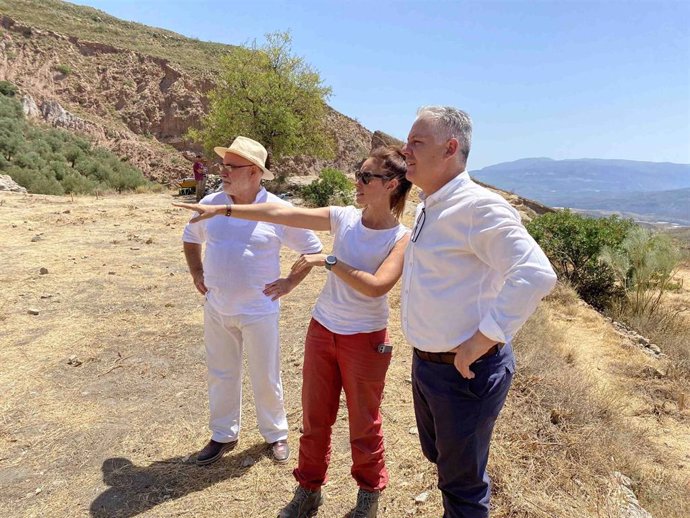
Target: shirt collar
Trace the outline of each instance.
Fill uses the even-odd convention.
[[[432,194],[428,196],[421,192],[420,198],[426,207],[434,204],[446,198],[452,192],[460,188],[470,181],[469,173],[465,170],[454,177],[438,190]]]
[[[266,201],[267,197],[267,193],[266,189],[262,186],[261,187],[252,203],[261,203]],[[234,202],[231,197],[227,193],[223,193],[226,197],[227,200],[229,204],[233,204]]]

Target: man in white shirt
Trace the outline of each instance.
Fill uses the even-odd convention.
[[[211,439],[197,456],[197,465],[213,463],[236,446],[240,429],[242,373],[242,350],[246,348],[250,378],[254,395],[259,431],[271,448],[274,461],[287,462],[290,453],[287,441],[288,426],[283,401],[283,392],[281,379],[278,323],[279,317],[279,297],[288,294],[308,273],[280,278],[280,247],[285,245],[302,254],[320,253],[322,246],[314,232],[268,223],[256,222],[233,218],[214,218],[186,225],[183,236],[185,257],[195,286],[206,298],[204,317],[204,336],[207,355]],[[286,203],[261,187],[261,178],[272,179],[273,175],[265,166],[267,153],[262,144],[240,135],[228,148],[216,146],[215,151],[223,160],[220,173],[223,191],[204,197],[202,204],[224,205],[243,204],[270,202]],[[205,254],[202,262],[202,246],[205,242]]]
[[[422,202],[417,209],[416,223],[406,253],[403,273],[401,314],[403,330],[414,351],[412,380],[415,411],[421,445],[425,456],[437,465],[446,518],[487,518],[489,514],[490,484],[486,469],[493,427],[506,398],[515,368],[511,339],[556,282],[556,276],[546,256],[521,224],[519,214],[501,197],[473,182],[466,171],[472,131],[471,120],[467,114],[453,107],[421,107],[403,149],[408,166],[407,178],[423,191]]]

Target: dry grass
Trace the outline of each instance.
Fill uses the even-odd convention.
[[[292,494],[294,460],[285,467],[272,464],[256,428],[250,386],[245,382],[242,437],[238,449],[213,466],[198,468],[189,458],[208,438],[201,302],[188,279],[179,241],[185,215],[169,208],[170,194],[64,198],[0,193],[0,231],[6,239],[0,251],[1,312],[0,383],[0,506],[1,516],[194,516],[271,517]],[[632,477],[644,506],[660,518],[688,516],[690,512],[682,485],[688,474],[687,411],[658,414],[636,390],[641,368],[656,361],[621,344],[606,322],[564,288],[553,295],[524,328],[516,345],[520,368],[497,430],[489,468],[495,482],[494,517],[600,517],[617,515],[609,478],[614,469]],[[388,377],[383,408],[390,486],[382,497],[380,517],[433,517],[442,514],[434,467],[422,457],[414,427],[410,383],[410,352],[399,331],[399,290],[391,293],[391,336],[396,347]],[[292,449],[296,452],[299,434],[302,345],[311,306],[324,280],[324,272],[315,272],[284,301],[281,319],[283,373]],[[334,431],[334,449],[326,503],[319,517],[342,517],[352,506],[357,490],[351,478],[346,414],[340,413]],[[426,490],[430,497],[424,504],[416,504],[413,498]],[[667,379],[655,380],[657,390],[667,390]],[[295,255],[287,252],[282,258],[286,270]],[[328,249],[331,237],[322,235]]]
[[[500,422],[493,452],[493,471],[499,497],[495,501],[497,515],[541,517],[566,516],[620,516],[620,509],[612,495],[611,474],[615,471],[624,472],[636,482],[635,489],[646,508],[656,516],[673,517],[687,516],[690,507],[682,479],[675,479],[656,465],[662,454],[650,443],[649,434],[653,433],[645,426],[631,426],[628,414],[626,396],[614,384],[598,382],[603,366],[592,370],[585,352],[579,350],[577,342],[572,340],[579,323],[570,328],[553,324],[554,314],[572,314],[570,306],[562,307],[553,302],[564,295],[556,293],[555,297],[541,307],[522,329],[516,341],[520,370],[512,389],[512,396]]]
[[[116,18],[100,10],[85,6],[80,6],[57,0],[0,0],[0,12],[14,18],[21,23],[38,28],[48,29],[66,35],[77,35],[83,40],[101,42],[119,48],[132,50],[180,64],[188,69],[205,73],[216,68],[220,57],[233,50],[233,46],[188,38],[174,32]],[[197,36],[203,36],[203,24],[199,24],[200,32]]]

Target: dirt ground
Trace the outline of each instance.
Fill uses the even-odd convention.
[[[0,489],[0,516],[181,516],[272,517],[291,497],[301,415],[300,402],[302,345],[312,305],[325,279],[324,271],[315,271],[283,302],[281,318],[283,378],[293,457],[287,465],[274,465],[256,428],[251,388],[244,379],[243,427],[238,448],[210,467],[197,467],[192,456],[209,438],[202,322],[202,297],[195,292],[185,266],[180,236],[188,215],[170,206],[171,193],[100,197],[54,197],[0,193],[0,266]],[[399,330],[399,292],[397,286],[390,295],[391,309],[390,333],[395,347],[382,410],[391,483],[381,498],[379,517],[438,517],[443,513],[434,468],[422,456],[415,429],[410,380],[411,353]],[[602,381],[626,392],[635,391],[633,371],[653,361],[643,353],[622,352],[619,339],[602,318],[586,307],[552,316],[556,325],[564,327],[570,346],[563,344],[561,354],[568,355],[578,346],[576,361],[585,369],[600,369]],[[651,417],[638,409],[649,404],[643,397],[630,397],[629,414],[650,432],[650,443],[665,449],[661,467],[687,479],[690,454],[687,413]],[[349,474],[350,460],[346,414],[341,411],[334,432],[330,479],[320,517],[345,517],[355,501],[357,489]],[[498,503],[504,490],[515,500],[530,488],[498,487]],[[495,516],[531,516],[529,511],[516,513],[499,505]],[[285,273],[297,255],[285,251],[282,262]],[[505,416],[517,411],[510,397]],[[320,235],[328,250],[332,241],[326,233]]]

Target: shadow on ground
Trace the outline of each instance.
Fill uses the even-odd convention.
[[[158,505],[207,488],[224,480],[243,476],[252,466],[242,466],[244,458],[250,457],[256,461],[269,453],[266,444],[262,443],[243,451],[228,455],[212,465],[199,467],[194,462],[194,457],[176,457],[154,462],[148,466],[136,466],[127,458],[110,458],[104,461],[102,466],[103,480],[109,487],[94,500],[90,507],[90,516],[100,518],[122,518],[131,517],[144,512]]]

